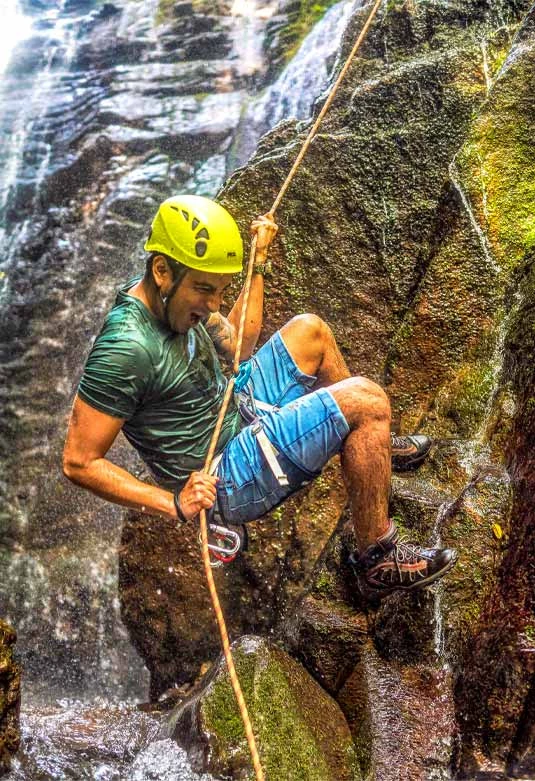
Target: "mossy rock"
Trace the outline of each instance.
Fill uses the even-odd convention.
[[[232,649],[236,668],[257,741],[262,766],[269,781],[358,781],[362,778],[349,728],[342,713],[336,704],[298,663],[277,647],[258,637],[247,636],[234,643]],[[230,682],[226,664],[222,657],[211,672],[202,690],[175,710],[169,719],[169,729],[176,740],[187,748],[194,767],[221,777],[236,779],[250,779],[254,778],[244,730]]]
[[[9,771],[11,759],[18,749],[20,742],[19,712],[20,708],[20,688],[21,670],[14,658],[14,647],[16,640],[16,634],[12,627],[0,619],[0,775]]]

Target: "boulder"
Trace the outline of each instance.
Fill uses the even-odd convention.
[[[204,664],[213,661],[219,653],[220,643],[201,560],[198,528],[194,525],[177,526],[146,515],[132,512],[125,518],[119,555],[119,590],[123,618],[134,644],[151,673],[151,699],[156,700],[166,689],[192,683],[197,679]],[[293,611],[294,600],[302,595],[316,561],[335,528],[345,501],[345,495],[336,478],[337,472],[333,463],[324,478],[266,517],[262,522],[248,525],[249,547],[231,564],[215,569],[215,580],[230,634],[235,637],[246,633],[269,632],[288,610]]]
[[[362,778],[347,723],[337,705],[306,672],[303,668],[284,652],[264,639],[252,636],[241,638],[232,645],[232,653],[258,745],[261,762],[266,776],[271,781],[297,781],[302,778],[311,781],[358,781]],[[250,780],[253,776],[248,747],[225,662],[222,657],[213,667],[199,691],[172,712],[168,725],[169,732],[187,749],[193,767],[219,776]]]

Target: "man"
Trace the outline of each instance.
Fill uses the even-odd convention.
[[[225,417],[216,454],[218,458],[212,475],[201,472],[227,382],[217,357],[232,360],[243,299],[243,291],[226,318],[218,311],[233,274],[241,271],[243,250],[239,229],[230,214],[215,201],[188,195],[168,199],[161,205],[144,248],[150,253],[144,277],[123,287],[91,351],[75,399],[64,453],[64,472],[69,479],[108,500],[148,513],[192,523],[202,509],[215,511],[230,525],[259,518],[317,475],[334,453],[341,452],[344,477],[350,498],[358,551],[353,557],[354,567],[366,586],[381,594],[427,585],[446,573],[457,560],[453,550],[426,549],[400,540],[388,514],[391,461],[390,406],[384,390],[364,377],[351,377],[329,327],[315,315],[296,316],[253,355],[262,324],[264,273],[268,248],[278,228],[267,214],[252,223],[257,240],[255,265],[240,359],[249,360],[250,377],[241,398],[231,403]],[[105,457],[121,428],[153,473],[159,485],[143,483]],[[398,464],[418,465],[431,445],[426,436],[396,439]]]

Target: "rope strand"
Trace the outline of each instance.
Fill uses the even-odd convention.
[[[235,668],[230,648],[230,644],[225,622],[214,580],[208,546],[208,534],[206,513],[203,509],[200,514],[200,523],[203,564],[221,638],[223,651],[229,672],[232,687],[238,704],[246,735],[257,781],[266,781],[263,772],[249,715]],[[383,0],[376,0],[358,37],[337,79],[332,87],[325,103],[302,146],[298,155],[271,208],[270,213],[274,214],[291,183],[325,115],[361,44],[364,39],[380,5]],[[256,235],[252,240],[245,284],[233,366],[234,374],[238,374],[251,283],[256,251]],[[204,472],[209,473],[234,386],[234,378],[230,378],[227,387],[205,461]]]

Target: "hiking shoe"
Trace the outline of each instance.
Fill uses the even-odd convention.
[[[355,552],[350,557],[349,562],[364,586],[377,595],[388,594],[396,590],[408,591],[429,585],[445,575],[454,565],[457,560],[457,554],[454,550],[437,548],[426,549],[414,543],[401,540],[395,525],[391,523],[389,530],[361,555]]]
[[[392,467],[395,472],[404,472],[416,470],[423,463],[427,456],[433,443],[431,439],[424,435],[417,434],[403,436],[391,434],[392,452]]]

